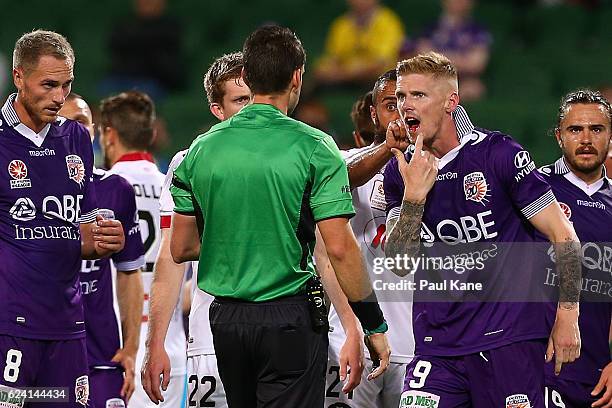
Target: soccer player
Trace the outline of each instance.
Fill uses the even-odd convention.
[[[145,343],[149,312],[148,301],[150,294],[154,265],[161,239],[159,224],[159,200],[164,177],[157,167],[151,154],[147,152],[154,139],[153,123],[155,118],[154,102],[146,94],[135,91],[129,91],[104,99],[100,106],[101,122],[100,127],[100,144],[111,173],[121,175],[131,183],[135,191],[137,208],[145,254],[145,267],[142,274],[144,290],[144,299],[140,339],[136,361],[136,371],[140,373],[145,351]],[[164,406],[179,406],[185,394],[186,356],[186,342],[182,319],[181,300],[175,305],[166,342],[166,347],[170,354],[173,381],[166,393]],[[139,407],[153,406],[140,384],[140,376],[136,377],[136,388],[130,404]]]
[[[582,298],[580,304],[579,326],[584,335],[581,357],[575,362],[564,367],[557,377],[553,372],[553,363],[546,366],[546,406],[550,408],[556,407],[571,408],[612,406],[612,364],[610,360],[609,338],[612,308],[609,295],[594,287],[610,286],[610,261],[605,262],[606,254],[612,254],[612,229],[612,183],[606,175],[604,166],[612,135],[612,106],[600,93],[589,90],[581,90],[565,94],[560,105],[555,135],[563,156],[553,164],[542,167],[540,171],[549,183],[567,218],[573,225],[582,243],[584,256]],[[546,274],[546,283],[558,286],[558,279],[549,267]],[[553,326],[555,315],[553,305],[547,314],[549,327]]]
[[[326,385],[326,406],[398,408],[406,366],[414,355],[414,342],[411,331],[411,304],[409,300],[389,299],[388,303],[381,300],[380,306],[389,323],[388,335],[391,349],[390,364],[386,372],[374,381],[366,381],[366,377],[372,368],[372,361],[368,359],[361,383],[352,393],[340,392],[340,380],[346,376],[341,363],[342,347],[347,335],[358,339],[360,335],[354,316],[342,317],[335,307],[330,308],[329,316],[331,331],[329,337],[330,343]],[[383,185],[383,168],[370,181],[352,191],[356,215],[351,221],[351,225],[361,249],[371,279],[386,282],[395,282],[400,280],[389,270],[373,271],[376,258],[383,259],[385,255],[383,249],[385,237],[385,199]],[[343,152],[343,156],[347,158],[373,146],[386,145],[390,156],[390,148],[406,149],[407,143],[401,144],[392,139],[386,141],[386,131],[389,124],[399,118],[395,93],[397,76],[394,68],[379,77],[370,93],[360,101],[352,115],[356,127],[355,136],[358,148]],[[334,273],[328,260],[317,251],[317,266],[326,284],[326,276]],[[371,139],[367,139],[367,132],[359,128],[360,122],[363,129],[368,122],[374,126],[374,132]],[[352,315],[346,301],[346,297],[339,291],[345,305],[341,308]],[[348,330],[341,329],[348,324]]]
[[[97,194],[99,211],[106,219],[117,219],[121,221],[126,239],[124,249],[108,258],[97,260],[83,260],[81,270],[81,291],[84,296],[84,307],[90,389],[90,397],[89,406],[94,408],[125,407],[135,389],[135,360],[138,347],[141,321],[143,292],[140,268],[144,266],[144,250],[140,234],[133,186],[122,177],[94,168],[93,179]],[[94,126],[90,108],[82,97],[74,93],[70,93],[59,113],[62,116],[80,123],[88,130],[92,143],[94,138]],[[112,258],[114,268],[110,267]]]
[[[459,102],[457,75],[454,65],[443,55],[432,52],[399,62],[396,93],[402,121],[389,125],[389,132],[408,132],[415,141],[414,153],[405,157],[399,150],[385,169],[384,181],[387,204],[387,237],[385,251],[389,257],[417,256],[422,241],[439,251],[461,250],[465,242],[495,243],[498,252],[516,242],[534,242],[537,229],[554,244],[560,281],[560,299],[552,334],[545,323],[545,307],[542,303],[516,302],[443,301],[427,302],[434,292],[416,291],[413,306],[413,330],[416,344],[415,357],[408,366],[400,407],[413,406],[414,401],[423,401],[443,407],[543,406],[544,354],[550,360],[555,354],[555,372],[559,372],[563,363],[574,361],[579,356],[578,303],[580,292],[580,246],[574,230],[563,214],[549,186],[537,172],[528,152],[506,135],[474,127]],[[486,278],[508,281],[523,269],[504,270],[503,266],[511,260],[503,255],[488,262],[500,270],[486,270]],[[450,268],[447,279],[458,276],[460,271]],[[530,257],[522,256],[520,266],[529,266]],[[399,274],[409,272],[396,266],[392,269]],[[422,269],[414,278],[420,283]],[[545,339],[550,335],[547,351]]]
[[[257,405],[307,407],[323,405],[324,371],[327,358],[327,325],[320,285],[314,277],[311,254],[314,243],[314,222],[318,222],[340,280],[369,337],[374,355],[380,355],[381,365],[371,376],[378,376],[387,366],[386,324],[378,307],[361,264],[357,245],[345,217],[352,214],[346,168],[331,138],[323,133],[287,117],[296,105],[300,94],[305,54],[300,42],[290,30],[276,26],[265,26],[250,34],[244,45],[244,80],[254,93],[254,104],[245,107],[231,119],[215,126],[203,137],[198,137],[174,175],[172,191],[175,202],[171,247],[173,258],[181,262],[199,258],[198,285],[216,297],[211,306],[210,320],[219,371],[226,391],[228,405],[238,407]],[[163,331],[159,330],[150,336],[150,358],[153,362],[162,352]],[[159,372],[155,370],[143,379],[153,391],[159,387]],[[200,244],[198,224],[204,227]]]
[[[28,403],[31,408],[55,401],[58,407],[81,407],[87,404],[89,392],[84,317],[79,281],[81,258],[94,259],[110,255],[122,249],[124,242],[123,228],[118,220],[105,220],[97,214],[95,190],[92,182],[93,154],[89,132],[79,123],[58,116],[73,82],[74,53],[68,41],[61,35],[53,32],[38,30],[25,34],[17,40],[13,55],[13,80],[18,93],[10,95],[1,109],[0,135],[2,142],[0,165],[5,170],[0,177],[0,355],[0,382],[4,391],[22,387],[62,387],[44,401]],[[14,400],[15,406],[23,406],[24,401]]]
[[[222,407],[226,407],[225,392],[218,372],[209,320],[209,310],[213,297],[197,287],[197,262],[192,263],[194,276],[190,282],[192,289],[192,299],[189,320],[189,337],[187,345],[188,406],[194,405]],[[177,153],[171,161],[162,189],[160,201],[161,229],[162,238],[156,262],[154,278],[151,290],[151,310],[159,310],[158,304],[170,302],[178,298],[180,290],[178,284],[182,281],[186,265],[174,263],[170,251],[170,229],[174,204],[170,191],[172,175],[187,153],[186,149]],[[211,113],[221,121],[228,119],[251,101],[251,91],[240,78],[242,69],[242,53],[237,52],[225,55],[215,60],[208,70],[204,78],[204,86]],[[149,328],[149,334],[157,323],[152,317]],[[172,296],[165,292],[172,287]],[[173,281],[177,283],[173,286]]]

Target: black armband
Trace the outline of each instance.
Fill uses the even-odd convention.
[[[385,322],[384,317],[377,300],[375,292],[373,290],[370,295],[361,301],[355,302],[349,302],[350,307],[360,322],[364,331],[373,331],[381,326]]]

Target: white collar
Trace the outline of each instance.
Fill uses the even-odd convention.
[[[605,180],[605,176],[601,178],[594,183],[588,184],[577,176],[571,171],[563,175],[568,181],[581,190],[590,197],[597,192],[604,186]]]
[[[38,148],[43,144],[51,125],[49,123],[38,133],[34,131],[21,122],[15,110],[13,104],[18,94],[12,93],[7,99],[1,110],[4,117],[9,125],[13,127],[20,134],[34,143]]]

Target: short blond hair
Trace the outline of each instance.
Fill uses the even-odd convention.
[[[457,70],[453,63],[444,55],[432,51],[427,53],[418,55],[406,60],[400,61],[397,66],[397,74],[398,76],[410,74],[430,74],[437,78],[445,78],[457,81]]]
[[[59,59],[67,60],[72,67],[75,61],[74,52],[70,44],[65,37],[58,33],[50,31],[40,30],[36,30],[22,35],[16,42],[13,54],[13,69],[20,68],[29,71],[37,66],[40,58],[43,56],[52,56]]]

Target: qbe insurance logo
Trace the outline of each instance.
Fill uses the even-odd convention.
[[[12,160],[9,164],[8,168],[8,172],[12,179],[10,182],[10,189],[31,188],[31,180],[27,178],[28,172],[27,166],[23,161],[19,160]]]

